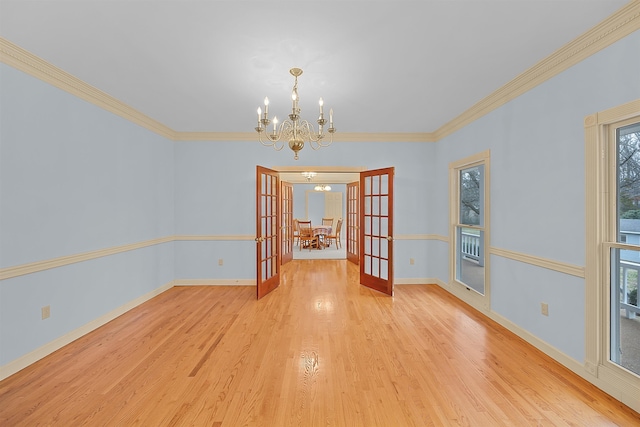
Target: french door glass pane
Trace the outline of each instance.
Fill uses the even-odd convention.
[[[374,215],[380,215],[380,196],[372,196],[372,203],[371,201],[372,206],[371,213]]]
[[[372,223],[372,227],[371,234],[374,236],[380,236],[380,218],[378,217],[372,217],[371,219]]]
[[[389,257],[389,242],[387,239],[383,238],[381,240],[380,253],[380,257],[384,259],[388,259]]]
[[[388,275],[389,268],[388,267],[388,261],[385,259],[381,259],[380,262],[380,269],[381,279],[386,280],[390,279],[389,278]]]
[[[380,220],[380,236],[385,237],[389,235],[389,224],[388,217],[381,217]]]

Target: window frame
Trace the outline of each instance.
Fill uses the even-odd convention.
[[[490,310],[491,292],[490,279],[490,261],[489,257],[490,239],[490,149],[453,162],[449,163],[449,177],[450,223],[449,288],[453,294],[474,307],[483,310]],[[457,279],[457,264],[458,245],[457,230],[460,226],[483,230],[483,237],[481,250],[484,254],[484,294],[474,291],[467,285]],[[482,214],[483,222],[481,226],[462,224],[460,220],[460,172],[464,170],[483,164],[483,196],[480,200],[483,204]]]
[[[585,135],[585,239],[586,246],[585,271],[585,357],[584,366],[587,372],[594,377],[591,381],[610,394],[617,396],[637,396],[640,391],[640,377],[634,374],[610,360],[611,326],[610,306],[611,307],[610,287],[611,249],[637,249],[638,246],[617,242],[617,146],[616,129],[632,122],[640,120],[640,99],[586,117],[584,121]]]

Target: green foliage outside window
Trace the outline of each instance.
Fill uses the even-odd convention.
[[[633,210],[629,210],[625,212],[621,215],[621,218],[626,219],[640,219],[640,210],[635,209]]]

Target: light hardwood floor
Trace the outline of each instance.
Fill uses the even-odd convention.
[[[393,298],[357,285],[358,269],[344,260],[298,260],[285,265],[281,287],[257,302],[254,287],[179,287],[171,289],[0,383],[0,426],[62,425],[123,426],[394,426],[627,426],[640,425],[640,415],[602,392],[496,324],[434,285],[399,285]]]

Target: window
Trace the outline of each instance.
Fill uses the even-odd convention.
[[[586,206],[585,210],[586,228],[586,262],[585,266],[586,298],[586,340],[585,369],[598,379],[599,386],[609,392],[623,397],[640,395],[640,359],[637,352],[632,350],[632,345],[640,341],[640,335],[635,328],[628,328],[639,323],[637,293],[640,268],[640,212],[637,207],[640,196],[640,99],[590,116],[585,118],[585,154]]]
[[[484,252],[482,243],[484,239],[484,207],[482,202],[484,198],[484,165],[480,164],[472,167],[459,170],[459,219],[456,225],[456,244],[457,248],[456,271],[456,280],[468,286],[481,294],[485,294]]]
[[[479,299],[485,306],[489,305],[486,298],[488,290],[485,253],[488,246],[487,232],[488,216],[488,208],[487,197],[489,185],[488,175],[489,159],[489,151],[450,164],[451,194],[451,234],[454,238],[451,251],[451,274],[454,284],[460,285],[469,290],[475,291],[476,296],[470,297]]]
[[[615,162],[615,166],[610,168],[608,173],[616,186],[616,191],[611,193],[608,203],[613,209],[612,223],[610,228],[614,228],[613,239],[606,237],[611,256],[609,289],[610,295],[609,344],[610,352],[609,357],[610,361],[640,376],[640,355],[637,351],[636,343],[640,341],[640,326],[634,320],[640,311],[637,300],[638,278],[640,271],[640,243],[627,241],[627,234],[640,230],[640,212],[636,208],[636,202],[640,195],[640,117],[610,125],[608,144],[611,156]]]

